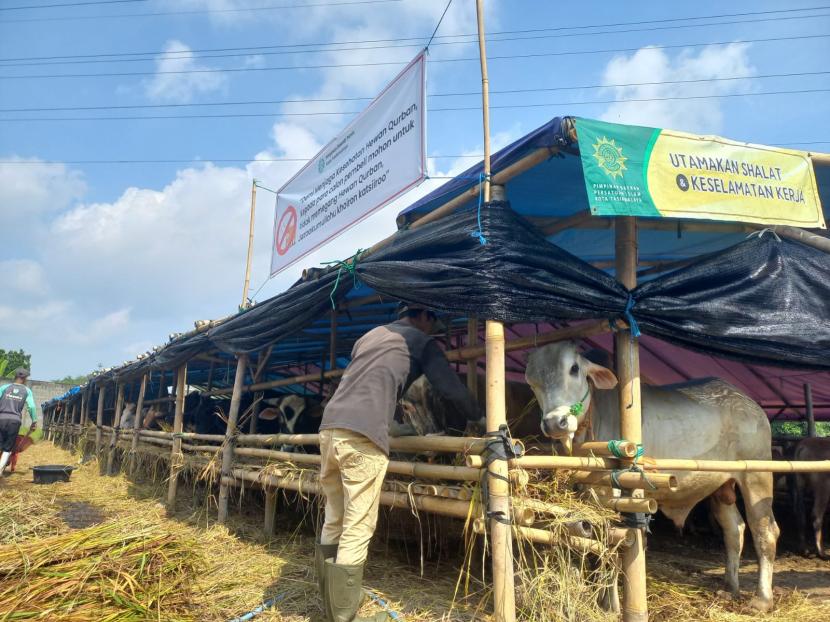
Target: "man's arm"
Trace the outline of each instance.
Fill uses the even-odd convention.
[[[459,413],[463,414],[467,421],[478,421],[482,416],[478,404],[467,388],[460,380],[455,372],[451,367],[443,352],[434,340],[430,340],[424,349],[422,357],[422,369],[433,388],[442,396],[452,402]],[[465,426],[461,425],[462,431]]]
[[[27,393],[26,404],[29,409],[32,422],[32,428],[37,422],[37,410],[35,405],[32,391],[27,386]]]

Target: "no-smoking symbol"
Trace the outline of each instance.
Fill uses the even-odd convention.
[[[297,213],[294,207],[289,205],[279,220],[276,232],[276,251],[280,256],[285,255],[290,248],[295,242],[297,226]]]

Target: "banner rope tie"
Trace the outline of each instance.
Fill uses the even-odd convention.
[[[487,241],[486,237],[483,234],[481,223],[481,212],[483,204],[483,196],[484,182],[485,180],[489,181],[491,177],[489,174],[479,173],[479,192],[477,210],[477,223],[478,229],[470,233],[471,237],[477,238],[481,245],[486,245]]]
[[[360,283],[356,273],[356,267],[365,249],[359,249],[354,255],[345,260],[338,260],[322,262],[323,265],[338,265],[338,270],[335,282],[330,294],[332,309],[336,309],[335,295],[339,286],[342,274],[344,270],[348,273],[352,275],[353,281],[353,288],[359,287]]]
[[[624,311],[625,318],[629,325],[632,339],[640,337],[641,333],[637,322],[632,314],[632,310],[636,302],[633,295],[629,294]]]

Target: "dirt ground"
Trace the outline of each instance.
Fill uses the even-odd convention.
[[[146,479],[135,483],[122,475],[103,478],[95,461],[78,467],[68,484],[33,485],[30,468],[37,464],[79,464],[78,457],[43,441],[20,456],[18,472],[0,481],[0,504],[4,489],[29,489],[41,494],[67,529],[79,529],[113,518],[138,514],[176,522],[205,542],[209,567],[202,581],[210,606],[193,617],[198,620],[227,620],[245,613],[275,594],[285,594],[277,607],[254,618],[266,622],[318,622],[321,618],[313,572],[313,526],[300,518],[317,510],[283,506],[276,535],[266,539],[262,532],[261,497],[250,491],[234,504],[229,529],[213,525],[216,508],[194,500],[193,489],[186,481],[179,485],[180,502],[169,518],[161,505],[167,486]],[[830,620],[830,562],[784,553],[778,556],[775,579],[777,612],[759,617],[745,606],[755,585],[757,567],[748,536],[741,567],[743,597],[736,602],[723,592],[723,546],[715,536],[682,539],[658,529],[649,540],[648,557],[652,620],[702,620],[738,622],[758,619],[806,622]],[[458,622],[489,619],[476,612],[482,605],[474,583],[471,597],[456,596],[459,558],[452,545],[435,559],[421,558],[419,544],[405,548],[391,541],[386,532],[373,545],[365,583],[389,601],[400,620]],[[380,610],[376,604],[366,611]]]

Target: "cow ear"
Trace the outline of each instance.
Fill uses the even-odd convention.
[[[618,385],[618,380],[614,373],[609,369],[595,363],[587,362],[586,372],[587,376],[593,383],[596,388],[603,390],[612,389]]]

